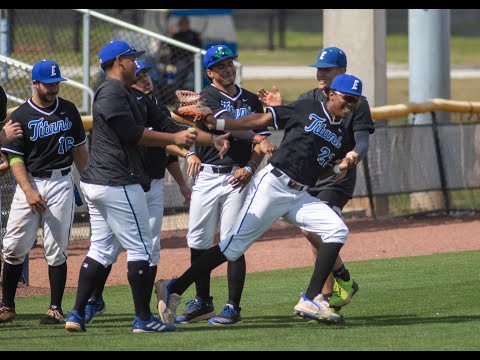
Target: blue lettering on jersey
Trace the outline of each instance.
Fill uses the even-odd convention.
[[[33,128],[33,136],[30,137],[31,142],[32,141],[58,133],[62,131],[66,131],[72,128],[72,122],[69,121],[68,117],[65,118],[65,120],[59,120],[55,122],[51,123],[47,122],[43,117],[36,120],[32,120],[28,122],[28,128]]]
[[[254,113],[251,108],[252,107],[248,106],[245,108],[241,108],[237,109],[233,107],[229,101],[222,101],[221,99],[220,104],[227,110],[228,110],[231,115],[231,117],[235,119],[246,116],[250,114]]]
[[[326,128],[326,120],[313,113],[309,115],[309,120],[314,120],[309,126],[305,126],[305,132],[312,132],[316,135],[326,140],[339,149],[342,145],[342,136],[339,136]]]

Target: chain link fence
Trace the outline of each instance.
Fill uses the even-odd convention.
[[[413,213],[430,209],[479,209],[480,149],[479,119],[463,119],[456,113],[451,123],[432,126],[395,125],[395,121],[378,123],[376,134],[372,137],[368,157],[359,167],[357,184],[354,195],[355,199],[366,199],[364,215],[385,215],[390,216]],[[189,87],[184,83],[177,82],[180,66],[176,66],[175,78],[168,73],[169,65],[185,59],[186,67],[185,74],[193,68],[193,60],[172,50],[173,46],[166,41],[91,16],[87,20],[83,13],[74,10],[40,9],[7,9],[2,11],[2,21],[6,20],[9,26],[6,32],[3,26],[0,43],[3,55],[15,60],[15,64],[0,59],[0,80],[8,96],[8,107],[12,108],[25,101],[32,93],[29,66],[44,58],[53,59],[60,64],[63,76],[94,88],[103,80],[97,55],[102,46],[112,39],[125,39],[139,49],[147,49],[146,60],[154,64],[155,95],[164,103],[171,104],[174,89]],[[167,171],[165,178],[165,218],[163,224],[163,230],[187,229],[188,209],[183,206],[183,198],[174,180]],[[237,27],[255,26],[257,36],[251,36],[252,43],[262,38],[260,28],[267,28],[268,21],[263,21],[278,10],[254,10],[257,17],[247,16],[246,10],[235,10],[235,20]],[[116,10],[100,9],[103,14],[137,25],[145,24],[156,28],[163,27],[158,13],[154,19],[139,10]],[[60,96],[73,102],[88,115],[91,101],[88,91],[65,82],[61,86]],[[306,10],[296,9],[285,13],[288,27],[295,23],[292,19],[297,19],[298,26],[312,22],[321,31],[321,10],[310,9]],[[13,176],[9,173],[0,179],[2,202],[2,231],[3,235],[15,185]],[[88,239],[90,233],[87,207],[77,207],[72,239]],[[283,136],[283,131],[273,131],[272,141],[279,144]],[[186,175],[186,162],[180,158],[181,168]],[[429,205],[421,202],[426,198],[433,198]],[[385,211],[379,211],[382,203]],[[78,172],[73,174],[78,179]]]

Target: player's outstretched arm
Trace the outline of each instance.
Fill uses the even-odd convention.
[[[186,130],[175,133],[167,133],[150,130],[145,128],[142,135],[139,140],[137,144],[146,146],[159,147],[159,146],[163,147],[167,145],[190,146],[194,143],[197,137],[197,131],[192,131]]]
[[[273,116],[271,112],[267,112],[265,113],[258,113],[252,114],[242,117],[242,121],[238,121],[234,119],[216,119],[213,115],[209,115],[204,118],[203,117],[203,121],[208,124],[210,128],[223,131],[238,130],[249,130],[262,129],[273,125]]]

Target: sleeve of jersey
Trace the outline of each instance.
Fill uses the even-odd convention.
[[[151,102],[148,106],[148,121],[147,119],[148,124],[153,130],[161,132],[174,133],[188,129],[188,126],[184,126],[177,123],[172,120],[165,112],[162,108],[158,106]]]
[[[117,135],[121,143],[136,145],[140,139],[145,129],[145,127],[137,125],[133,122],[131,114],[127,116],[119,115],[110,119],[110,126]]]
[[[359,131],[363,131],[365,130],[372,134],[375,132],[375,127],[374,123],[372,119],[370,108],[367,100],[364,98],[360,102],[353,115],[352,124],[352,129],[354,132]]]
[[[267,107],[266,110],[272,113],[273,116],[274,126],[277,130],[285,128],[287,123],[290,119],[291,118],[291,114],[295,111],[293,106],[292,105],[289,105],[285,106],[277,106]]]

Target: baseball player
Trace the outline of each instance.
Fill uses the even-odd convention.
[[[1,150],[8,154],[11,168],[17,183],[9,215],[3,247],[4,269],[3,276],[2,301],[0,309],[0,322],[14,321],[16,314],[14,300],[18,282],[21,276],[25,257],[35,243],[38,227],[42,226],[45,257],[48,264],[51,295],[49,308],[46,315],[40,320],[40,324],[51,325],[64,323],[62,303],[67,273],[67,250],[74,214],[74,185],[71,167],[73,161],[79,172],[83,172],[88,156],[85,133],[80,115],[74,104],[57,96],[60,89],[60,82],[68,80],[61,76],[59,65],[53,60],[43,60],[36,63],[32,69],[33,96],[11,113],[11,121],[20,124],[25,136],[2,146]]]
[[[145,119],[146,109],[138,103],[146,99],[143,94],[137,97],[131,86],[136,80],[136,58],[144,54],[144,51],[138,51],[128,42],[121,40],[114,40],[103,47],[99,53],[100,64],[106,75],[105,81],[100,85],[95,94],[93,104],[93,133],[88,164],[81,176],[80,187],[85,197],[89,210],[91,226],[91,245],[80,271],[75,304],[73,310],[68,314],[65,330],[72,332],[85,332],[85,308],[94,289],[107,277],[108,267],[116,260],[119,246],[123,247],[127,253],[127,277],[132,290],[135,314],[131,329],[133,333],[177,331],[176,327],[166,325],[154,317],[150,310],[150,301],[154,280],[153,272],[149,269],[154,259],[152,236],[149,221],[148,206],[144,192],[150,190],[151,180],[147,170],[146,147],[156,147],[174,144],[180,146],[191,146],[197,138],[206,143],[216,144],[228,151],[228,134],[216,138],[206,133],[200,134],[194,129],[175,132],[165,132],[175,127],[172,121],[162,121],[165,115],[149,118],[149,121],[157,121],[161,131],[150,130]]]
[[[10,120],[6,123],[7,107],[7,97],[4,90],[0,85],[0,148],[1,144],[5,144],[15,139],[23,136],[21,126],[19,123],[14,123]],[[10,168],[7,155],[0,151],[0,177],[6,174]],[[2,239],[0,233],[0,247],[1,249]],[[0,190],[0,209],[1,207],[1,188]],[[1,272],[1,266],[2,262],[0,259],[0,274]],[[2,225],[1,218],[0,219],[0,229]]]
[[[314,270],[308,288],[294,308],[294,312],[300,316],[330,323],[338,323],[342,318],[331,309],[321,293],[322,288],[348,235],[348,229],[344,222],[327,204],[308,193],[309,187],[313,186],[319,177],[335,173],[340,176],[353,164],[346,158],[341,159],[345,154],[343,149],[345,129],[342,119],[351,113],[359,101],[362,93],[362,81],[353,75],[341,74],[334,79],[326,103],[308,99],[299,101],[287,106],[268,107],[266,114],[254,114],[246,116],[242,121],[217,119],[204,107],[198,109],[203,118],[219,130],[240,130],[260,128],[270,126],[285,130],[284,137],[278,149],[269,160],[269,164],[256,174],[248,189],[248,195],[231,232],[222,238],[221,242],[207,252],[180,277],[169,281],[165,280],[158,282],[160,302],[159,306],[161,318],[167,323],[171,322],[181,295],[195,280],[205,275],[224,262],[235,260],[245,253],[248,247],[281,217],[302,229],[320,235],[323,243],[318,252]]]
[[[369,142],[369,135],[374,133],[375,129],[367,99],[362,96],[358,105],[351,114],[344,119],[346,129],[345,146],[348,152],[346,157],[356,164],[367,155]],[[311,99],[324,102],[328,101],[328,94],[333,78],[337,75],[346,73],[347,57],[343,50],[336,47],[329,47],[321,50],[315,63],[308,66],[317,68],[316,74],[318,82],[318,87],[300,95],[298,100]],[[327,203],[338,215],[342,217],[342,209],[353,196],[356,179],[356,166],[348,170],[345,177],[337,182],[334,176],[323,179],[319,179],[309,191],[310,194]],[[352,280],[342,260],[339,255],[333,268],[333,276],[329,276],[322,293],[328,299],[331,306],[337,309],[348,304],[353,296],[358,290],[358,284]],[[280,105],[282,101],[280,91],[272,93],[260,88],[257,95],[268,105]],[[315,234],[307,231],[302,231],[310,242],[315,259],[322,240]]]
[[[157,271],[157,265],[160,259],[160,232],[163,218],[164,206],[164,177],[166,167],[170,172],[175,174],[175,178],[179,185],[186,202],[190,201],[191,191],[186,184],[178,163],[178,157],[175,155],[169,155],[165,153],[165,149],[161,147],[151,147],[147,149],[147,158],[148,162],[147,171],[151,180],[150,190],[145,193],[148,208],[150,229],[153,237],[153,259],[150,265],[150,269],[153,273],[154,279]],[[134,94],[140,105],[146,110],[145,105],[145,100],[142,94],[148,96],[165,115],[170,114],[169,110],[160,103],[152,96],[153,86],[152,81],[148,73],[152,69],[139,59],[135,60],[136,66],[136,82],[130,86],[135,90]],[[106,277],[97,279],[97,286],[89,299],[85,309],[85,322],[90,323],[95,315],[102,314],[106,309],[106,304],[103,298],[103,292],[106,281],[113,265],[109,265],[106,272],[102,274]],[[189,154],[189,150],[181,149],[175,145],[167,145],[168,149],[187,158],[189,168],[196,169],[197,173],[200,166],[200,160],[193,154]],[[116,244],[116,259],[122,248],[117,242]],[[184,128],[175,126],[175,130]],[[195,170],[191,170],[195,176]]]
[[[202,162],[199,174],[192,189],[187,239],[191,254],[191,264],[197,261],[213,244],[217,226],[220,225],[220,235],[222,239],[231,230],[238,217],[239,212],[244,202],[246,191],[242,191],[253,175],[264,155],[260,146],[271,146],[276,149],[275,145],[266,140],[261,144],[253,145],[251,138],[254,133],[249,133],[247,138],[239,131],[230,136],[230,149],[222,159],[216,151],[210,147],[195,146],[195,150]],[[228,46],[220,44],[208,49],[203,59],[206,74],[211,83],[204,88],[200,94],[203,101],[213,112],[216,118],[235,119],[240,123],[243,116],[254,113],[263,113],[263,106],[255,94],[235,85],[236,68],[232,60],[237,57]],[[188,302],[185,312],[176,318],[176,323],[191,323],[206,319],[210,325],[231,325],[240,322],[240,302],[244,284],[246,271],[245,257],[243,255],[234,261],[228,263],[228,300],[221,313],[217,317],[213,303],[213,299],[210,295],[210,273],[196,279],[196,298]],[[271,133],[265,128],[259,132],[257,143],[263,140]],[[223,134],[223,131],[211,131],[215,134]],[[209,130],[202,124],[201,129]]]

